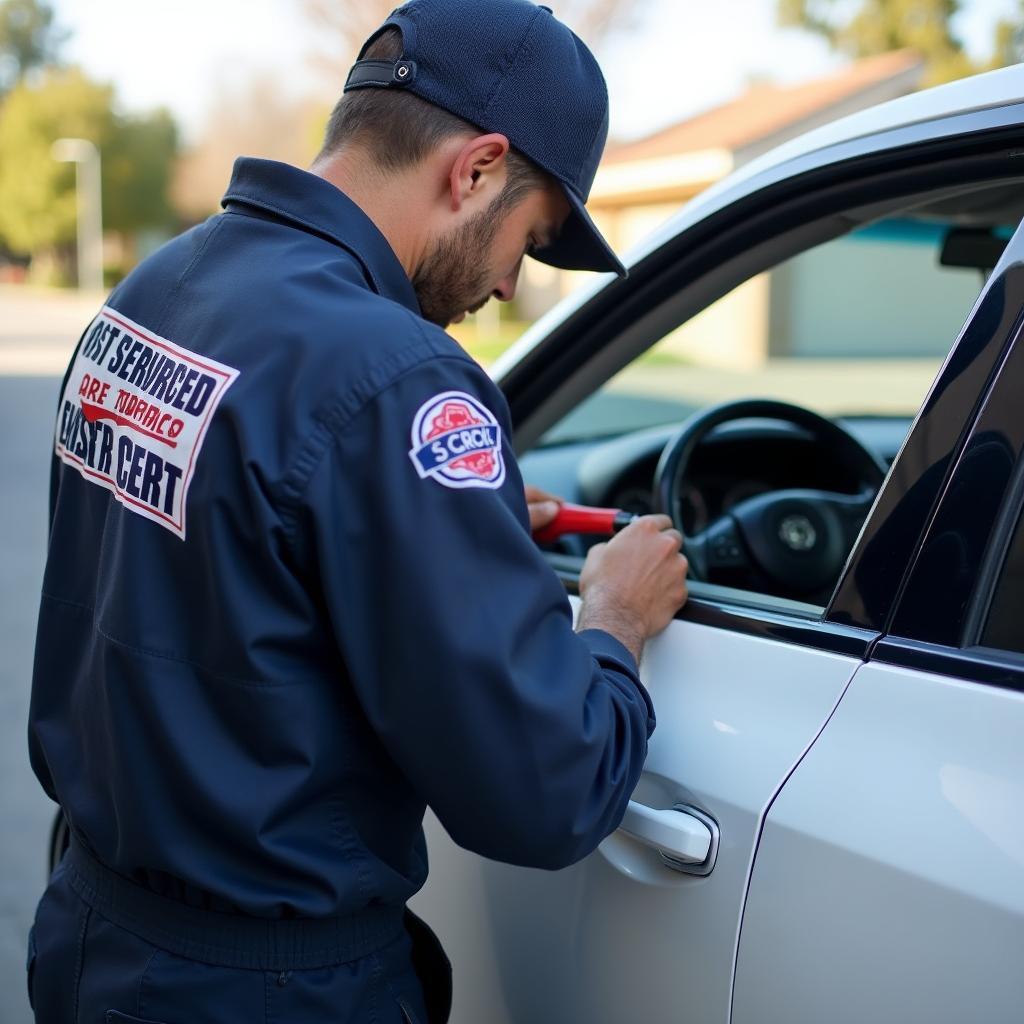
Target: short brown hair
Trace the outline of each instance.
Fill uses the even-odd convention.
[[[398,171],[420,162],[439,145],[454,136],[479,134],[480,129],[441,108],[405,91],[382,88],[358,89],[341,97],[330,116],[319,159],[330,155],[346,145],[357,144],[371,151],[385,170]],[[519,152],[510,148],[506,158],[507,182],[497,202],[502,209],[511,209],[531,191],[548,186],[552,178]],[[389,27],[372,42],[363,55],[365,59],[396,61],[402,56],[403,43],[400,31]]]

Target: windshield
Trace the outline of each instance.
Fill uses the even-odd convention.
[[[677,422],[700,408],[742,398],[771,398],[805,406],[827,416],[914,416],[958,334],[994,262],[992,247],[951,245],[963,235],[950,223],[902,218],[882,221],[810,249],[747,281],[658,342],[548,432],[544,444],[605,436]],[[1001,228],[989,237],[1004,245],[1012,230]]]

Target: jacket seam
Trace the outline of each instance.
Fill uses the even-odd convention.
[[[77,940],[73,982],[74,997],[73,1002],[73,1021],[78,1024],[79,1020],[81,981],[84,969],[85,949],[85,944],[88,927],[92,912],[92,908],[87,905],[83,904],[84,912]]]
[[[420,325],[416,325],[423,338],[422,343],[402,350],[394,356],[392,361],[398,364],[394,372],[359,398],[354,397],[374,377],[373,373],[366,374],[318,418],[315,429],[303,449],[295,459],[281,487],[285,497],[279,512],[284,529],[285,540],[295,555],[298,508],[328,448],[339,432],[349,425],[383,393],[430,360],[449,360],[479,369],[478,365],[466,354],[438,352],[437,346],[426,334]],[[415,323],[415,318],[410,314],[406,315]]]
[[[48,592],[45,589],[40,592],[42,597],[53,602],[87,612],[92,616],[95,611],[94,607],[87,606],[79,602],[57,596]]]
[[[184,655],[135,644],[114,636],[102,627],[96,620],[96,609],[72,600],[59,597],[43,590],[40,595],[47,600],[87,613],[93,620],[93,629],[107,642],[131,652],[141,657],[151,657],[189,666],[212,678],[217,679],[229,684],[251,689],[271,689],[299,685],[294,681],[274,682],[246,679],[222,673]]]
[[[384,393],[400,382],[407,376],[424,365],[426,360],[419,360],[404,367],[392,377],[374,389],[346,417],[338,406],[318,424],[327,435],[323,444],[309,468],[308,474],[298,487],[295,497],[299,500],[304,497],[309,484],[330,444],[337,436],[337,432],[347,427]],[[450,360],[459,363],[468,363],[475,366],[468,356],[432,353],[436,359]]]
[[[140,1018],[144,1015],[144,1004],[143,993],[153,961],[156,956],[158,949],[154,947],[147,960],[144,968],[140,976],[137,992],[137,1007],[136,1012]]]
[[[218,217],[215,223],[174,284],[167,292],[153,331],[158,335],[166,334],[166,325],[167,317],[173,301],[180,292],[185,282],[200,261],[206,250],[223,225],[223,219]]]
[[[538,6],[528,25],[518,46],[507,63],[505,75],[499,77],[487,98],[481,114],[481,118],[486,118],[496,97],[503,89],[506,83],[506,77],[513,70],[529,39],[534,30],[538,18],[542,13],[542,9]]]
[[[216,671],[195,660],[169,652],[130,643],[113,636],[101,627],[98,623],[94,623],[94,630],[107,642],[141,657],[150,657],[188,666],[211,678],[219,680],[225,683],[249,689],[272,689],[299,685],[294,680],[275,682],[245,679]]]

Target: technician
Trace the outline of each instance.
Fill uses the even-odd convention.
[[[40,902],[30,943],[29,985],[39,1023],[443,1022],[451,995],[447,963],[429,929],[405,910],[428,873],[421,821],[428,804],[457,843],[489,858],[554,870],[582,858],[618,825],[640,774],[655,716],[636,672],[643,645],[686,600],[686,563],[667,517],[645,517],[590,554],[581,579],[582,606],[575,632],[565,591],[535,545],[503,395],[443,328],[490,299],[511,300],[524,253],[560,267],[623,271],[583,208],[608,134],[607,90],[592,54],[546,9],[526,0],[414,0],[395,12],[362,50],[310,172],[267,160],[238,159],[220,214],[167,244],[119,285],[79,343],[63,385],[55,430],[50,540],[39,621],[30,723],[34,772],[71,823],[72,843]],[[554,513],[541,499],[532,510],[536,526]]]

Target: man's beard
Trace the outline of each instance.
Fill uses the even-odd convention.
[[[422,315],[425,319],[446,329],[456,317],[465,312],[474,313],[489,301],[491,270],[489,264],[490,251],[503,217],[490,209],[477,214],[458,230],[438,242],[413,279],[412,283],[418,297]]]

